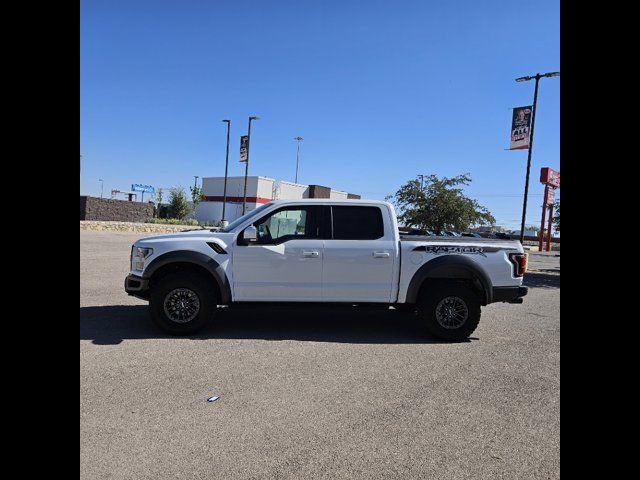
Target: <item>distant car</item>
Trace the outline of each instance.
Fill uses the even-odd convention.
[[[496,238],[501,239],[510,239],[510,235],[506,233],[500,232],[496,232],[495,234]]]
[[[446,231],[444,232],[445,236],[457,237],[462,236],[458,233],[453,231]]]
[[[429,235],[428,231],[411,228],[403,228],[398,230],[401,235],[421,235],[419,236]]]
[[[482,236],[481,235],[477,233],[473,233],[465,232],[466,233],[462,233],[461,236],[466,237],[478,238],[482,238]]]

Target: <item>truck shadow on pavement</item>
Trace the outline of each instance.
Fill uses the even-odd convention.
[[[318,307],[246,306],[230,308],[220,308],[216,319],[202,331],[197,334],[185,337],[175,337],[165,334],[152,323],[146,305],[117,305],[111,306],[80,307],[80,340],[90,340],[97,345],[113,345],[129,339],[157,339],[186,338],[194,340],[219,339],[253,339],[279,341],[286,340],[370,344],[429,344],[446,343],[427,334],[411,314],[396,311],[370,308],[336,307]],[[478,339],[472,337],[464,342]]]
[[[557,273],[539,273],[529,272],[524,274],[523,281],[523,285],[527,286],[531,288],[560,288],[560,274],[558,270]],[[526,296],[525,299],[526,302]]]

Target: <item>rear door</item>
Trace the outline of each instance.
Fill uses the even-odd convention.
[[[387,303],[391,301],[394,266],[397,256],[397,240],[389,223],[384,221],[384,216],[380,206],[352,205],[334,205],[330,207],[332,228],[328,239],[324,239],[323,286],[323,301]]]

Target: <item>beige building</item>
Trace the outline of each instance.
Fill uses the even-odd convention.
[[[359,199],[360,196],[318,185],[306,185],[260,176],[248,176],[247,180],[246,203],[246,213],[269,201],[279,199],[326,198],[337,199]],[[204,200],[200,202],[193,216],[200,222],[219,222],[222,218],[224,191],[224,177],[203,177],[202,182]],[[227,177],[227,197],[225,213],[226,220],[230,222],[242,215],[244,183],[244,176]]]

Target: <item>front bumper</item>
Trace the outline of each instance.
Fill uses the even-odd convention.
[[[523,297],[527,295],[528,291],[528,287],[524,286],[516,286],[512,287],[493,287],[492,303],[499,302],[517,303],[518,304],[523,303]]]
[[[124,285],[126,293],[132,296],[145,300],[149,300],[149,280],[136,275],[130,274],[125,279]]]

